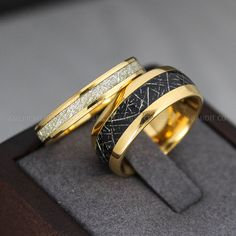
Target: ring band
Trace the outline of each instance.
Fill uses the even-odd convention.
[[[116,66],[101,76],[81,90],[69,99],[56,109],[38,124],[35,129],[38,137],[43,142],[47,142],[55,140],[67,134],[85,122],[104,108],[114,97],[120,90],[126,86],[135,78],[145,72],[143,68],[135,58],[129,58]]]
[[[121,176],[128,176],[134,174],[134,170],[125,158],[126,150],[135,138],[142,130],[155,142],[159,144],[161,150],[166,154],[170,152],[181,140],[188,131],[198,116],[203,103],[203,99],[197,88],[189,78],[179,71],[172,67],[160,67],[162,68],[152,70],[140,76],[120,92],[113,101],[106,108],[101,114],[93,128],[92,133],[93,142],[97,153],[103,162],[107,163],[112,171]]]

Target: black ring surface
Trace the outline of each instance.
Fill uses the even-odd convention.
[[[175,70],[173,71],[165,72],[151,79],[137,89],[124,100],[119,106],[116,110],[109,118],[102,128],[98,135],[96,139],[96,152],[102,161],[108,164],[109,162],[110,156],[115,145],[121,136],[127,128],[135,119],[141,113],[149,106],[158,99],[165,94],[172,90],[181,86],[193,83],[189,78],[180,71]]]

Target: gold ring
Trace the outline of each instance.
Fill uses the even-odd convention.
[[[81,125],[104,108],[114,97],[120,90],[126,86],[139,75],[143,74],[145,71],[139,63],[135,58],[130,58],[117,65],[104,74],[99,77],[94,81],[82,89],[57,108],[39,123],[35,128],[37,135],[42,142],[50,142],[62,137]]]
[[[121,176],[128,176],[134,174],[134,170],[125,158],[125,154],[129,146],[138,134],[143,130],[154,142],[158,143],[161,150],[166,154],[170,152],[181,140],[189,130],[197,117],[202,107],[203,99],[198,89],[188,77],[181,72],[172,67],[165,66],[158,69],[154,69],[140,76],[120,92],[101,114],[93,128],[92,133],[93,142],[97,153],[103,162],[107,163],[113,172]]]

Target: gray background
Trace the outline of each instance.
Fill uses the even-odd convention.
[[[190,1],[186,0],[145,1],[129,0],[102,0],[100,1],[71,1],[48,7],[43,7],[0,18],[0,142],[35,123],[67,98],[106,70],[128,57],[135,56],[144,64],[156,62],[162,64],[168,64],[176,67],[184,72],[196,82],[206,99],[236,124],[235,86],[236,62],[236,0],[223,1],[211,0]]]

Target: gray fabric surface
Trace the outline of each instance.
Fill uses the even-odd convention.
[[[184,141],[170,154],[177,166],[183,170],[199,187],[203,193],[203,198],[199,202],[180,214],[174,212],[149,188],[138,177],[122,178],[114,175],[100,163],[91,146],[90,135],[91,123],[89,123],[59,142],[42,148],[20,160],[19,165],[69,213],[91,233],[95,235],[124,235],[128,236],[139,235],[173,235],[177,236],[206,235],[236,235],[236,150],[204,124],[198,121]]]
[[[182,212],[195,203],[200,199],[202,195],[200,190],[182,170],[180,170],[170,158],[162,153],[156,144],[150,140],[146,134],[142,132],[135,140],[131,145],[126,156],[127,160],[129,161],[136,171],[142,178],[155,192],[165,202],[176,212]],[[144,143],[145,147],[142,147]]]

